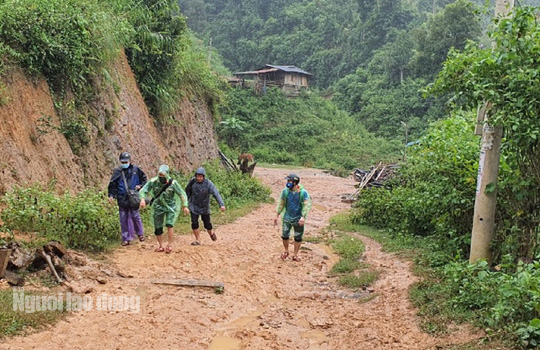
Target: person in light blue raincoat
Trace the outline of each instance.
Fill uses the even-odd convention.
[[[292,260],[298,262],[301,260],[298,254],[302,243],[306,218],[311,208],[312,203],[309,195],[302,185],[299,184],[300,180],[299,176],[295,174],[290,174],[286,177],[287,181],[286,186],[282,191],[277,206],[277,215],[274,221],[275,227],[281,214],[282,218],[282,239],[284,251],[281,255],[281,259],[285,260],[289,255],[289,240],[291,229],[294,229],[294,251]]]
[[[169,172],[169,167],[166,165],[161,165],[157,176],[148,181],[145,185],[139,192],[139,196],[141,199],[141,209],[146,206],[146,198],[152,195],[153,199],[152,205],[155,234],[160,246],[154,251],[172,253],[173,235],[173,227],[181,210],[183,211],[185,215],[189,215],[187,196],[185,192],[178,182],[170,177]],[[168,244],[166,248],[163,247],[163,240],[162,235],[164,231],[164,223],[167,228],[168,240]]]

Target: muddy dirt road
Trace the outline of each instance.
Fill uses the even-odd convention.
[[[201,246],[190,246],[191,235],[178,236],[172,254],[154,253],[155,239],[117,250],[111,258],[111,266],[135,278],[115,279],[97,287],[89,295],[95,297],[99,294],[140,296],[140,313],[99,311],[77,312],[50,328],[28,336],[9,339],[0,345],[0,349],[197,349],[415,349],[438,349],[471,339],[471,335],[463,331],[444,338],[434,338],[420,331],[417,317],[407,298],[408,288],[416,279],[410,271],[410,264],[380,250],[380,246],[371,240],[363,238],[366,245],[366,261],[381,272],[380,280],[373,286],[376,297],[366,303],[335,297],[342,291],[327,274],[336,258],[326,246],[306,243],[307,250],[301,250],[302,262],[282,261],[278,258],[282,248],[278,229],[273,227],[275,204],[267,204],[232,223],[217,228],[218,242],[212,242],[204,232]],[[313,207],[306,223],[306,235],[314,234],[326,226],[331,216],[350,207],[340,201],[340,195],[354,192],[353,180],[333,177],[316,170],[296,170],[313,199]],[[217,295],[212,289],[181,287],[149,284],[147,279],[192,278],[225,282],[225,292]],[[285,169],[258,169],[255,174],[273,189],[273,197],[277,198],[284,185]]]

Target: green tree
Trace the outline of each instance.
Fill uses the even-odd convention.
[[[478,8],[472,3],[466,0],[459,0],[449,5],[428,20],[428,22],[412,31],[415,43],[415,52],[410,64],[415,76],[431,79],[441,68],[451,48],[459,50],[464,48],[467,40],[477,40],[481,32],[480,18],[477,12]]]
[[[467,110],[474,110],[485,101],[490,101],[489,119],[491,124],[501,126],[505,135],[502,146],[502,152],[509,167],[517,170],[514,178],[503,180],[499,184],[501,188],[499,203],[508,211],[503,215],[499,215],[499,229],[496,233],[496,239],[499,243],[511,238],[515,241],[513,245],[519,247],[520,252],[518,256],[530,258],[537,254],[538,222],[540,218],[540,208],[537,204],[540,199],[540,123],[538,117],[540,110],[540,60],[538,60],[538,49],[540,45],[540,30],[536,18],[537,8],[518,8],[511,19],[495,19],[496,27],[489,34],[497,49],[481,48],[470,42],[463,52],[453,51],[430,91],[438,93],[452,92],[454,101]]]
[[[229,116],[224,120],[220,122],[220,135],[226,139],[229,146],[233,147],[237,147],[236,140],[241,134],[245,129],[248,123],[235,117]]]
[[[176,108],[179,96],[179,89],[174,82],[177,57],[182,49],[182,37],[186,29],[185,19],[181,14],[178,6],[175,0],[139,0],[132,8],[130,19],[135,30],[134,44],[126,50],[129,62],[136,77],[142,94],[152,114],[156,117],[160,117]]]

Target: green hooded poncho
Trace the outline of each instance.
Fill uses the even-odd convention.
[[[188,207],[188,202],[186,193],[177,181],[170,178],[169,171],[169,167],[166,165],[161,165],[158,172],[158,176],[154,177],[148,181],[145,185],[139,192],[139,196],[142,200],[144,198],[146,199],[150,197],[154,198],[166,184],[162,184],[159,180],[159,174],[165,175],[168,181],[174,181],[152,204],[153,210],[153,215],[156,216],[164,214],[174,214],[174,218],[173,222],[175,222],[183,207]]]

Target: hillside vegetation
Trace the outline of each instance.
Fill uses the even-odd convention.
[[[141,91],[152,114],[157,118],[165,117],[174,110],[182,93],[193,92],[203,97],[211,104],[219,98],[218,78],[212,72],[205,60],[201,60],[186,27],[185,20],[174,0],[116,0],[112,1],[94,0],[87,1],[75,0],[5,0],[0,2],[0,73],[10,64],[21,65],[31,76],[45,76],[57,101],[57,108],[65,110],[72,100],[77,104],[92,99],[100,81],[110,82],[112,73],[108,71],[108,63],[115,58],[120,50],[126,50],[131,67],[135,74]],[[68,120],[61,126],[65,129],[78,123],[82,132],[85,120]]]
[[[217,128],[223,142],[240,153],[249,151],[254,154],[257,160],[271,163],[300,165],[331,169],[351,169],[361,166],[366,166],[379,161],[396,161],[399,157],[399,151],[402,147],[399,142],[392,142],[372,135],[358,122],[347,113],[339,109],[330,101],[323,99],[317,93],[310,94],[306,93],[295,99],[288,99],[278,90],[271,90],[263,95],[258,95],[250,90],[235,89],[228,93],[228,103],[222,110],[223,120]]]
[[[363,193],[352,216],[353,222],[364,223],[388,230],[396,237],[426,237],[425,239],[415,238],[417,242],[430,241],[427,263],[434,271],[418,290],[419,303],[426,309],[431,308],[430,314],[465,320],[474,315],[473,322],[502,338],[510,339],[513,346],[536,348],[540,343],[540,296],[538,288],[540,281],[539,245],[540,229],[540,182],[539,147],[540,123],[537,117],[540,107],[538,46],[540,48],[540,30],[537,22],[538,8],[517,9],[513,19],[495,21],[490,37],[496,44],[496,50],[482,48],[471,43],[461,52],[453,51],[430,91],[438,93],[451,93],[456,103],[456,115],[433,126],[414,148],[391,187],[370,190]],[[483,260],[477,264],[468,264],[479,152],[478,139],[473,134],[476,107],[487,100],[492,104],[490,112],[491,122],[503,128],[502,152],[498,184],[490,184],[485,188],[488,193],[498,192],[494,239],[491,246],[492,265]]]

